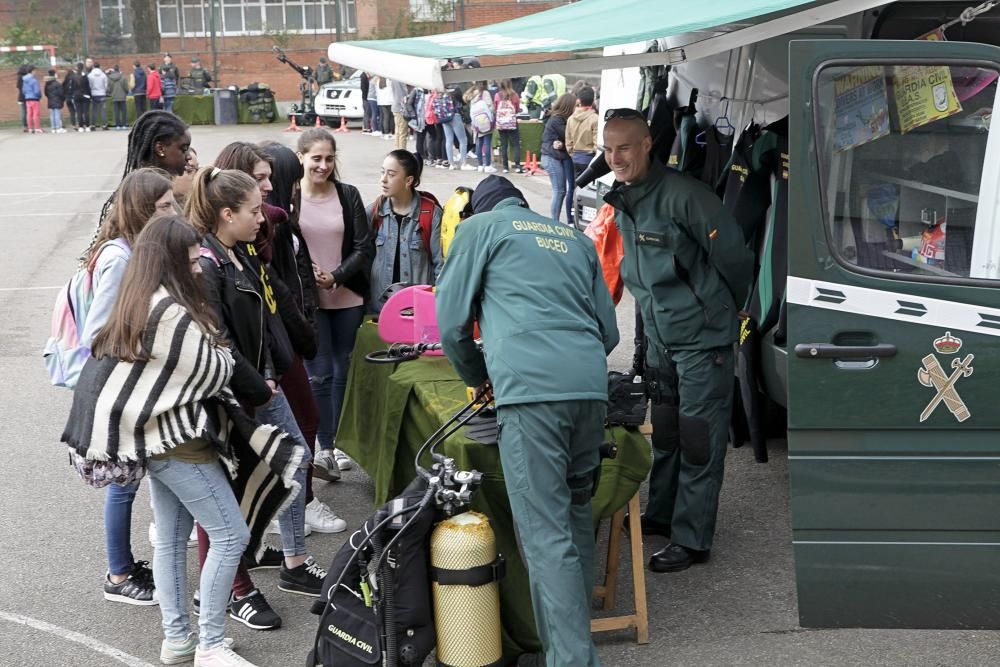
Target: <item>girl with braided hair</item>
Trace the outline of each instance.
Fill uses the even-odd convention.
[[[172,177],[178,177],[184,174],[191,142],[191,136],[187,124],[174,114],[159,110],[151,110],[139,117],[128,134],[128,145],[123,178],[133,171],[145,167],[154,167],[164,170]],[[100,218],[101,223],[106,218],[112,206],[115,194],[112,194],[102,207]]]

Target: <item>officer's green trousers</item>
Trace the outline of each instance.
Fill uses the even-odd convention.
[[[600,462],[599,448],[603,439],[606,403],[598,401],[561,401],[503,406],[498,409],[500,456],[510,504],[519,542],[529,574],[532,603],[539,636],[544,648],[547,667],[598,667],[600,663],[590,633],[591,592],[594,578],[594,530],[591,512],[591,498]]]
[[[656,388],[652,413],[653,439],[653,461],[650,477],[649,499],[645,513],[646,520],[662,528],[670,527],[671,542],[695,550],[707,550],[712,546],[727,447],[734,380],[734,354],[731,347],[710,350],[674,351],[661,354],[655,370]]]

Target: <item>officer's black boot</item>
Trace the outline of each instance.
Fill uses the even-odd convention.
[[[670,542],[666,547],[653,554],[649,563],[650,570],[661,573],[682,571],[694,564],[706,563],[711,555],[709,550],[702,551],[690,549]]]
[[[656,535],[669,538],[671,533],[670,524],[662,524],[651,519],[644,513],[640,515],[641,531],[644,536]],[[627,512],[624,519],[624,528],[627,534],[630,532],[629,514]]]

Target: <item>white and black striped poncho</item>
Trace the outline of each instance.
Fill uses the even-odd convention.
[[[89,360],[81,373],[62,441],[82,456],[96,460],[141,460],[164,452],[197,436],[215,446],[228,471],[233,489],[252,535],[246,554],[258,555],[263,545],[262,537],[271,519],[301,491],[293,476],[304,455],[304,446],[273,426],[259,426],[245,414],[228,388],[234,364],[230,350],[216,345],[162,287],[153,296],[144,337],[145,348],[151,351],[149,360],[131,363],[108,357]]]

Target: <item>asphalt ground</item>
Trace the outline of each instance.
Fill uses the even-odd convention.
[[[65,284],[93,233],[101,205],[120,180],[126,145],[125,132],[31,136],[5,129],[0,132],[0,236],[5,239],[0,268],[0,447],[3,464],[0,485],[0,666],[69,665],[76,667],[159,664],[160,618],[157,607],[136,607],[104,601],[101,587],[106,565],[102,519],[103,493],[83,485],[69,466],[59,438],[70,407],[71,392],[50,386],[40,358],[57,289]],[[639,647],[630,631],[600,634],[596,640],[604,666],[721,665],[986,665],[998,662],[1000,634],[984,631],[815,630],[798,627],[797,619],[784,440],[770,442],[771,463],[756,464],[749,448],[730,451],[711,562],[674,575],[647,574],[651,643]],[[226,627],[244,656],[261,666],[301,666],[317,625],[307,599],[277,590],[277,571],[258,571],[253,578],[285,621],[280,631],[256,632],[230,621]],[[392,143],[352,132],[338,137],[342,179],[358,186],[367,202],[378,193],[378,167]],[[372,485],[363,472],[352,470],[339,483],[316,482],[315,493],[346,519],[352,531],[371,512]],[[204,165],[231,140],[295,142],[276,126],[194,127],[193,142]],[[152,559],[146,532],[151,516],[145,484],[135,502],[132,543],[136,558]],[[481,174],[428,169],[422,185],[444,200],[456,184],[475,185]],[[548,211],[549,189],[547,178],[512,176],[536,211]],[[327,564],[347,535],[314,535],[307,539],[309,553]],[[629,558],[625,554],[617,613],[629,611]],[[623,341],[631,341],[633,314],[628,297],[618,311]],[[611,368],[626,368],[632,357],[628,343],[612,353]],[[646,558],[666,541],[653,536],[645,544]],[[195,589],[196,555],[189,551],[190,590]],[[606,545],[607,527],[601,531],[601,546]]]

